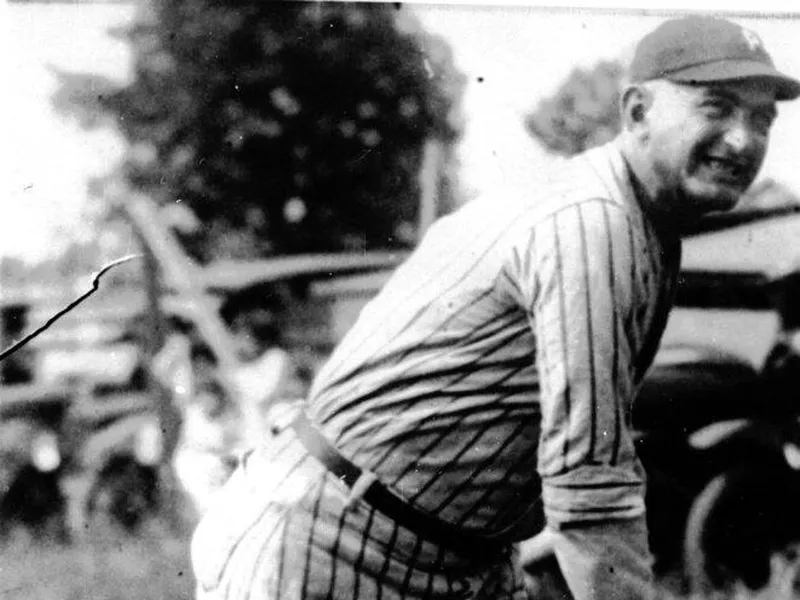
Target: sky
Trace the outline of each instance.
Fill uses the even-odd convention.
[[[0,179],[5,187],[0,204],[0,252],[33,261],[54,253],[71,236],[92,227],[86,215],[92,207],[85,188],[89,178],[112,170],[125,148],[119,135],[109,129],[87,133],[72,121],[54,113],[49,100],[57,82],[49,67],[94,72],[125,82],[131,75],[130,51],[124,43],[108,36],[107,28],[124,24],[133,13],[133,4],[10,4],[0,1],[0,64],[4,82],[9,82],[0,113]],[[445,37],[452,46],[457,67],[469,78],[464,101],[466,128],[459,149],[464,187],[473,194],[540,169],[551,159],[524,133],[523,118],[539,100],[554,92],[575,65],[589,66],[604,58],[617,58],[630,52],[637,39],[663,21],[664,11],[654,14],[636,8],[636,3],[579,1],[570,4],[589,8],[539,8],[523,2],[508,0],[504,8],[471,2],[441,2],[435,5],[414,3],[414,10],[426,28]],[[779,0],[760,0],[760,11],[782,13],[768,17],[737,14],[732,19],[758,32],[780,69],[800,78],[800,9],[789,16]],[[800,192],[800,169],[797,165],[800,102],[783,104],[762,174],[783,181]],[[684,2],[649,4],[651,12],[654,8],[721,10],[723,3]]]

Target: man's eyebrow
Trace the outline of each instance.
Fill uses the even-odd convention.
[[[720,98],[728,100],[735,103],[741,103],[741,97],[736,93],[724,88],[718,87],[709,87],[705,89],[705,98]],[[778,112],[775,102],[771,102],[765,103],[758,108],[768,113],[774,118],[777,117]]]
[[[738,103],[741,99],[739,95],[727,89],[720,87],[705,87],[703,96],[705,99],[712,98],[720,98],[729,100]]]

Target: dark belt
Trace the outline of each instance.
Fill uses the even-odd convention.
[[[371,506],[420,537],[449,549],[463,556],[484,561],[497,559],[507,550],[508,545],[456,527],[417,509],[373,478],[361,498]],[[298,437],[310,454],[316,458],[335,476],[352,489],[364,474],[363,470],[341,455],[321,433],[320,433],[301,410],[291,425]]]

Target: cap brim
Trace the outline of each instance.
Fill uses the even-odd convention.
[[[710,83],[720,81],[730,81],[746,79],[760,79],[774,87],[776,100],[791,100],[800,97],[800,81],[794,79],[761,62],[742,60],[723,60],[694,66],[674,72],[664,74],[664,78],[672,81],[684,83]]]

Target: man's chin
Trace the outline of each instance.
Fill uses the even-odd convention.
[[[729,186],[704,186],[706,189],[696,190],[690,190],[687,195],[690,200],[691,209],[698,216],[702,216],[709,213],[722,212],[726,212],[732,210],[739,202],[744,192],[741,188]]]

